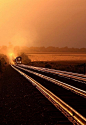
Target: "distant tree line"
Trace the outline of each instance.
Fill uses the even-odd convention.
[[[61,47],[55,47],[51,46],[47,47],[29,47],[25,46],[19,47],[21,46],[15,46],[14,48],[13,46],[14,53],[21,53],[22,52],[26,53],[31,52],[86,52],[86,48],[74,48],[72,47],[73,48],[66,47],[68,46],[64,47],[59,48]],[[7,52],[9,49],[9,47],[5,46],[0,46],[0,53],[4,53],[3,54],[7,53]]]
[[[86,52],[86,48],[74,48],[62,47],[62,48],[50,46],[48,47],[24,47],[20,48],[20,50],[28,53],[29,52]]]

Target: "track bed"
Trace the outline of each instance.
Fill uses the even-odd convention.
[[[0,79],[0,108],[1,106],[0,113],[0,123],[1,125],[5,124],[9,125],[10,123],[11,125],[15,124],[28,125],[26,124],[35,125],[68,125],[66,124],[70,125],[73,123],[70,123],[66,117],[50,103],[35,87],[23,77],[17,72],[9,66],[6,69],[6,70],[2,79]]]

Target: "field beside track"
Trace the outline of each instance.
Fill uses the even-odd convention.
[[[82,53],[76,52],[77,53],[65,52],[60,52],[56,53],[58,52],[52,52],[54,53],[50,52],[46,53],[48,52],[43,52],[41,53],[27,53],[27,54],[29,58],[30,60],[31,58],[31,63],[28,64],[31,65],[40,67],[51,68],[55,69],[68,71],[71,72],[83,73],[84,75],[85,71],[86,57],[86,53]]]
[[[80,52],[75,53],[71,52],[73,53],[69,52],[57,52],[59,53],[55,52],[41,52],[43,53],[40,52],[38,53],[27,53],[28,57],[32,60],[30,61],[82,61],[86,60],[86,53],[78,53]]]

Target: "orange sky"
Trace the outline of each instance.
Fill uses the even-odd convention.
[[[0,46],[4,45],[8,45],[9,41],[10,42],[14,45],[41,46],[55,46],[62,47],[66,46],[71,47],[86,47],[86,0],[0,0]]]

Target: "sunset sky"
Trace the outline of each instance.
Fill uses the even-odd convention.
[[[9,45],[9,41],[10,42],[14,45],[22,45],[30,47],[31,46],[46,46],[44,47],[51,46],[64,47],[64,46],[81,48],[82,47],[86,47],[86,0],[0,0],[0,46],[5,45]]]

